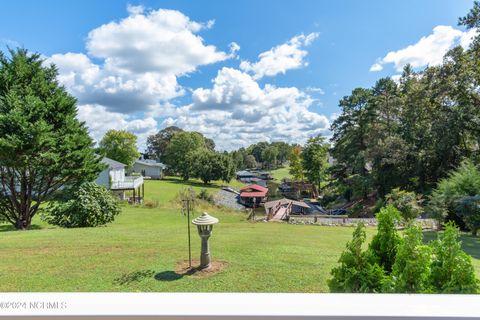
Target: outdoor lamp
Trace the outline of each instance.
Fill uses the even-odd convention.
[[[200,264],[199,269],[204,269],[210,267],[210,256],[209,249],[208,240],[211,235],[214,224],[218,223],[218,219],[209,215],[206,211],[202,215],[192,220],[192,223],[196,225],[198,230],[199,235],[202,241],[201,244],[201,249]]]

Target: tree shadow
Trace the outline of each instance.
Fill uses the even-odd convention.
[[[15,228],[12,224],[0,224],[0,232],[20,231],[24,231],[26,230],[19,230]],[[37,230],[42,229],[42,227],[38,225],[31,225],[26,231],[31,230]]]
[[[171,271],[165,271],[155,274],[154,278],[159,281],[175,281],[181,279],[186,274],[175,273],[177,272]]]
[[[135,282],[139,282],[145,278],[149,278],[155,275],[155,271],[153,270],[140,270],[142,271],[138,271],[130,273],[125,274],[113,280],[115,284],[124,285],[130,284]]]
[[[469,234],[461,234],[460,237],[462,248],[465,252],[471,256],[476,259],[480,259],[480,238]],[[424,242],[427,243],[433,240],[437,239],[437,233],[433,231],[425,231],[427,232],[423,232],[424,238]]]
[[[192,180],[185,181],[181,179],[167,178],[165,178],[161,180],[167,181],[171,183],[179,184],[189,186],[196,187],[211,188],[215,188],[222,187],[216,183],[210,182],[212,183],[206,184],[202,183],[204,182],[190,181]]]

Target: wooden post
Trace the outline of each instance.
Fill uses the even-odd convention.
[[[135,192],[135,188],[133,188],[133,204],[137,203],[136,202]]]
[[[142,183],[142,197],[144,200],[144,183]]]

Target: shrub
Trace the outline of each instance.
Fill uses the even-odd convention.
[[[395,188],[386,197],[386,203],[391,204],[399,210],[404,220],[408,221],[412,220],[416,218],[422,213],[422,209],[420,205],[421,198],[414,193],[402,190]]]
[[[459,215],[463,220],[465,224],[471,231],[475,237],[479,228],[480,230],[480,195],[475,196],[469,196],[461,198],[457,202],[457,211]]]
[[[156,208],[159,206],[159,201],[157,200],[144,200],[143,205],[143,207],[151,209]]]
[[[84,227],[94,227],[104,225],[113,221],[115,217],[120,213],[121,209],[115,197],[107,190],[103,187],[93,182],[88,182],[83,184],[77,189],[66,192],[64,201],[56,201],[52,203],[43,217],[45,221],[51,224],[67,228]]]
[[[206,189],[201,189],[200,193],[198,194],[197,198],[205,201],[211,204],[214,204],[214,199],[213,195],[209,193]]]
[[[383,291],[401,293],[427,293],[432,291],[431,284],[431,277],[432,251],[431,247],[422,244],[422,233],[420,227],[410,224],[405,231],[404,237],[398,247],[390,278],[385,283]]]
[[[369,248],[376,258],[378,263],[386,272],[388,275],[392,270],[398,247],[401,239],[396,230],[396,224],[400,221],[401,217],[400,213],[393,205],[389,205],[381,209],[379,213],[377,213],[376,218],[378,221],[377,233],[373,238],[369,246]]]
[[[342,253],[339,260],[340,266],[333,268],[331,272],[332,278],[328,280],[328,285],[331,292],[365,293],[370,292],[380,292],[381,287],[384,276],[384,272],[380,266],[375,262],[375,258],[370,251],[362,251],[362,246],[366,239],[365,226],[360,222],[353,233],[353,237],[352,241],[348,242],[346,246],[346,250]]]
[[[461,242],[458,240],[459,236],[459,231],[453,222],[448,222],[445,226],[445,231],[443,236],[439,236],[437,240],[432,243],[433,252],[434,256],[432,266],[432,283],[437,293],[477,293],[479,288],[479,283],[475,275],[475,271],[472,262],[471,257],[464,252],[461,248]]]

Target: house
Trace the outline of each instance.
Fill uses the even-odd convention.
[[[133,197],[130,199],[134,202],[142,202],[144,197],[144,182],[142,176],[125,176],[125,169],[126,165],[109,158],[105,157],[100,161],[108,166],[103,170],[95,181],[97,184],[102,185],[111,191],[124,201],[125,197],[125,191],[132,191]]]
[[[311,207],[304,202],[287,199],[283,197],[283,199],[272,201],[266,202],[264,205],[266,216],[267,221],[275,221],[288,220],[290,214],[306,214],[310,211]]]
[[[268,192],[268,188],[255,184],[251,184],[240,189],[240,197],[239,202],[244,205],[248,207],[258,207],[266,201]]]
[[[149,177],[153,179],[161,179],[163,176],[163,172],[166,166],[163,164],[154,160],[141,158],[141,159],[136,160],[132,167],[129,171],[131,173],[137,173],[145,177]]]

